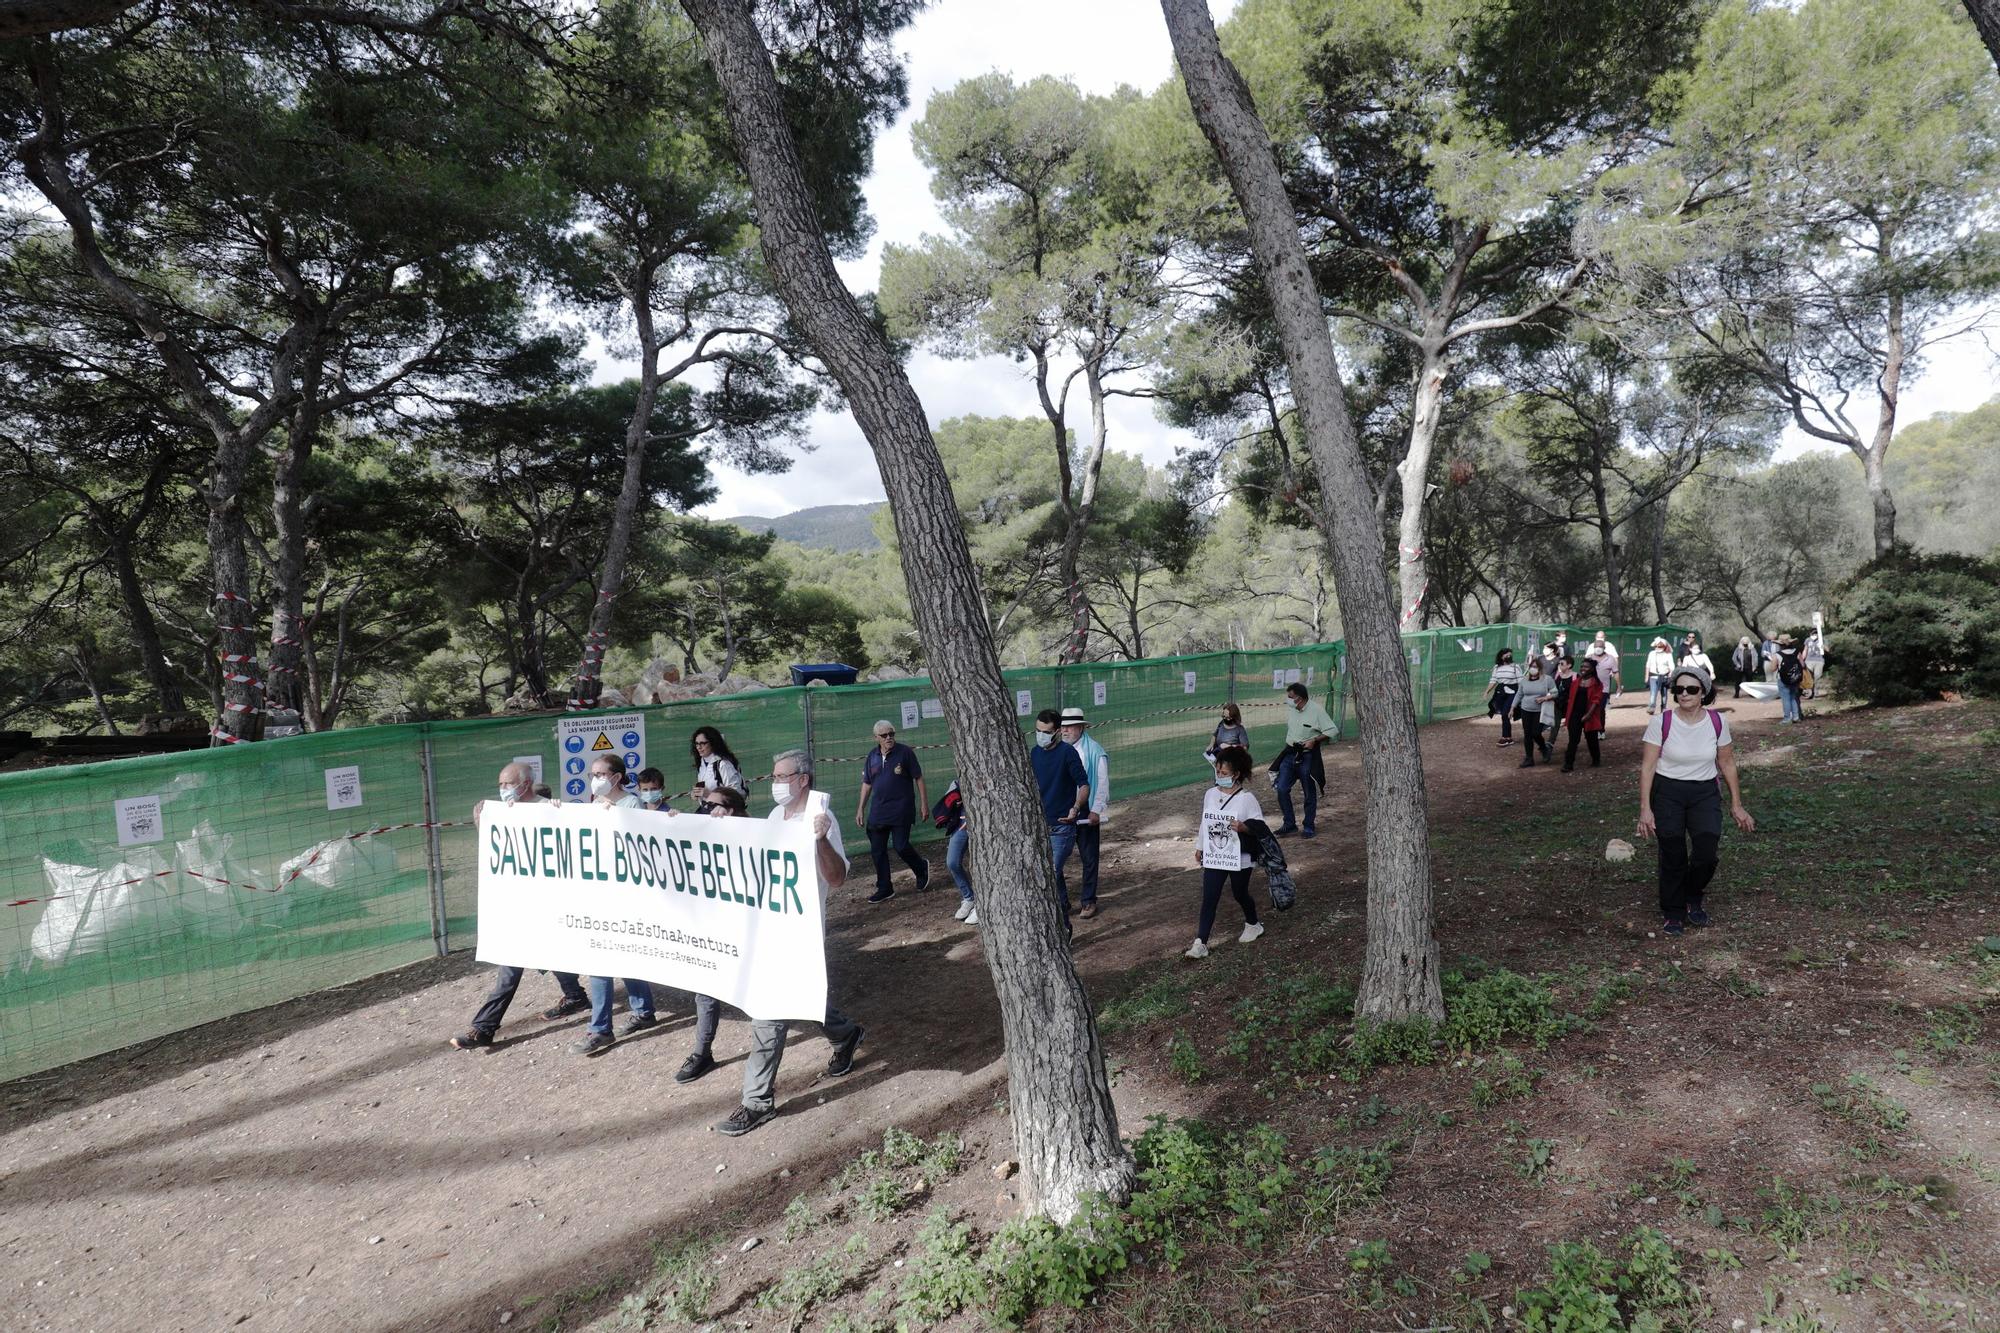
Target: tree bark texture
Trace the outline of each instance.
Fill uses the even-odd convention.
[[[311,503],[305,495],[305,476],[322,418],[318,399],[322,370],[317,348],[304,359],[300,398],[287,423],[285,446],[274,467],[271,509],[273,526],[272,619],[270,656],[266,668],[266,696],[274,704],[299,710],[303,726],[306,715],[302,699],[301,648],[304,635],[303,610],[307,557],[307,528]]]
[[[1611,511],[1601,445],[1594,442],[1591,466],[1591,489],[1597,529],[1599,533],[1600,554],[1606,582],[1607,614],[1612,624],[1621,625],[1625,623],[1622,585],[1616,537],[1617,522]]]
[[[1893,291],[1888,299],[1887,318],[1885,322],[1886,350],[1883,372],[1877,381],[1878,419],[1874,435],[1867,447],[1855,449],[1860,454],[1873,512],[1873,532],[1875,555],[1886,555],[1896,542],[1896,506],[1886,480],[1886,456],[1895,428],[1906,353],[1903,296]],[[1887,227],[1881,228],[1881,246],[1884,257],[1890,255],[1894,236]]]
[[[839,383],[877,458],[890,506],[911,604],[958,753],[969,806],[973,873],[982,886],[980,926],[1001,1007],[1013,1122],[1029,1207],[1067,1221],[1093,1193],[1123,1201],[1133,1181],[1133,1163],[1120,1138],[1092,1008],[1067,952],[1047,832],[1010,692],[1001,675],[964,530],[923,407],[883,338],[839,280],[783,111],[780,90],[747,0],[681,0],[701,36],[724,96],[732,135],[751,181],[765,257],[786,305]]]
[[[1996,62],[1996,67],[2000,67],[2000,0],[1964,0],[1964,4],[1990,54]]]
[[[1277,321],[1308,445],[1320,473],[1328,549],[1345,627],[1367,788],[1368,930],[1357,1017],[1373,1020],[1443,1017],[1438,947],[1434,937],[1424,778],[1409,674],[1381,560],[1381,537],[1322,303],[1268,136],[1239,72],[1224,57],[1204,0],[1160,0],[1195,117],[1221,159],[1247,223],[1254,256]]]
[[[1406,626],[1420,613],[1428,586],[1424,547],[1425,499],[1430,460],[1441,416],[1448,361],[1444,354],[1429,347],[1424,347],[1415,389],[1408,449],[1398,471],[1402,495],[1398,542],[1399,597],[1398,628]]]

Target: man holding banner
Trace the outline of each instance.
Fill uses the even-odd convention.
[[[485,805],[478,832],[480,959],[521,967],[557,967],[596,977],[627,976],[714,997],[752,1016],[756,1047],[746,1070],[744,1105],[719,1128],[731,1135],[753,1130],[773,1114],[772,1091],[790,1019],[821,1021],[835,1047],[828,1075],[849,1071],[863,1031],[827,1004],[823,908],[827,889],[844,882],[848,867],[838,828],[821,794],[811,789],[810,763],[796,752],[776,761],[773,794],[779,807],[770,820],[664,818],[650,811],[596,803],[557,811],[543,805]]]

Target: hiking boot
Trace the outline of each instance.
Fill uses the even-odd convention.
[[[611,1048],[615,1043],[615,1038],[608,1032],[594,1032],[588,1034],[585,1038],[573,1044],[571,1050],[575,1053],[586,1056],[595,1056]]]
[[[895,895],[895,890],[891,888],[884,888],[869,896],[865,901],[870,904],[879,904],[892,899]]]
[[[588,1012],[591,1007],[590,1001],[583,997],[566,997],[554,1006],[542,1012],[542,1019],[549,1021],[554,1021],[577,1014]]]
[[[825,1071],[826,1077],[837,1077],[844,1076],[852,1070],[856,1049],[865,1034],[865,1030],[857,1026],[852,1036],[836,1045]]]
[[[1209,956],[1209,948],[1204,940],[1197,938],[1185,952],[1183,956],[1190,959],[1201,959]]]
[[[1079,914],[1081,918],[1086,920],[1095,918],[1098,914],[1099,909],[1095,903],[1090,903],[1082,906]]]
[[[914,887],[917,892],[929,891],[932,875],[931,864],[927,861],[922,864],[922,868],[915,872],[916,881]]]
[[[1674,937],[1681,937],[1684,933],[1684,925],[1681,920],[1669,918],[1663,923],[1663,930],[1666,935]]]
[[[1311,839],[1316,837],[1316,831],[1314,827],[1310,826],[1306,826],[1300,830],[1300,836],[1304,839]]]
[[[449,1043],[454,1049],[467,1050],[492,1047],[494,1040],[493,1034],[483,1032],[473,1029],[449,1039]]]
[[[1699,906],[1689,906],[1686,917],[1686,925],[1699,928],[1708,926],[1710,922],[1709,914]]]
[[[653,1015],[634,1015],[629,1016],[617,1029],[617,1036],[627,1037],[659,1025],[659,1019]]]
[[[973,914],[974,905],[972,900],[962,900],[954,915],[954,919],[961,922],[965,921]]]
[[[1281,837],[1287,837],[1295,835],[1298,832],[1297,825],[1287,824],[1274,831],[1274,836]]]
[[[1526,768],[1535,766],[1535,761],[1532,749],[1531,748],[1517,767]]]
[[[1249,943],[1254,941],[1264,933],[1265,927],[1260,923],[1247,923],[1239,936],[1239,943]]]
[[[717,1131],[726,1136],[737,1137],[746,1134],[775,1117],[775,1107],[758,1110],[745,1105],[740,1105],[729,1117],[716,1125]]]
[[[690,1054],[676,1072],[674,1078],[677,1083],[688,1083],[698,1079],[717,1066],[708,1051],[697,1051]]]

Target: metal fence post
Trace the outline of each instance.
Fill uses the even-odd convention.
[[[813,714],[813,690],[809,684],[801,687],[803,695],[803,726],[804,730],[803,747],[810,761],[816,762],[814,747]]]
[[[1425,708],[1423,723],[1428,724],[1434,721],[1434,677],[1436,646],[1435,639],[1426,639],[1423,644],[1425,685]]]
[[[430,738],[427,732],[420,739],[420,755],[423,780],[424,816],[428,857],[428,873],[434,942],[439,956],[447,955],[450,947],[444,893],[440,831],[438,824],[433,753]]]
[[[1237,652],[1233,647],[1228,653],[1228,662],[1226,675],[1227,681],[1227,702],[1234,704],[1236,699]]]

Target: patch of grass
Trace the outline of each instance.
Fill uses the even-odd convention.
[[[1182,1032],[1176,1031],[1169,1043],[1168,1052],[1169,1064],[1174,1073],[1189,1085],[1199,1084],[1207,1075],[1208,1071],[1194,1043]]]
[[[1700,1309],[1699,1293],[1684,1277],[1679,1257],[1666,1236],[1643,1226],[1627,1236],[1617,1251],[1607,1255],[1588,1242],[1561,1242],[1549,1247],[1550,1276],[1542,1285],[1517,1292],[1514,1301],[1518,1326],[1529,1333],[1621,1333],[1625,1330],[1661,1330],[1669,1321],[1690,1322]]]
[[[1630,977],[1623,974],[1613,976],[1598,986],[1593,992],[1582,1013],[1584,1019],[1594,1022],[1606,1017],[1618,1003],[1631,997],[1635,992],[1635,987]]]
[[[1770,994],[1769,990],[1754,979],[1741,973],[1733,972],[1723,978],[1723,987],[1732,994],[1742,998],[1762,998]]]
[[[1100,1033],[1107,1035],[1140,1027],[1152,1022],[1177,1017],[1184,1013],[1191,988],[1188,982],[1168,973],[1108,1003],[1100,1010],[1097,1021]]]
[[[1883,1094],[1874,1082],[1864,1074],[1852,1074],[1842,1087],[1828,1083],[1814,1083],[1809,1090],[1822,1111],[1863,1127],[1891,1133],[1899,1132],[1907,1126],[1909,1117],[1906,1107]]]
[[[1917,1039],[1919,1046],[1941,1057],[1952,1057],[1977,1044],[1983,1031],[1983,1020],[1979,1009],[1972,1005],[1960,1003],[1926,1011],[1927,1031]]]
[[[816,1259],[789,1269],[757,1294],[756,1303],[759,1307],[777,1312],[785,1317],[791,1330],[801,1330],[814,1309],[840,1295],[859,1277],[868,1247],[867,1237],[857,1233],[840,1247]]]
[[[1471,1093],[1474,1108],[1485,1109],[1509,1101],[1522,1099],[1531,1096],[1544,1075],[1541,1071],[1529,1069],[1519,1058],[1510,1054],[1502,1056],[1490,1071],[1491,1077],[1482,1076],[1475,1079]]]
[[[960,1310],[977,1307],[985,1293],[970,1225],[953,1222],[944,1208],[936,1208],[929,1214],[917,1240],[917,1254],[899,1291],[899,1316],[912,1320],[920,1327],[944,1320]]]
[[[910,1204],[921,1191],[937,1186],[956,1172],[963,1158],[963,1142],[955,1133],[943,1133],[928,1142],[896,1126],[885,1131],[882,1149],[866,1151],[835,1178],[832,1188],[839,1193],[861,1185],[853,1203],[859,1212],[871,1221],[884,1222]],[[811,1204],[801,1205],[798,1220],[801,1235],[813,1224]],[[794,1239],[793,1216],[788,1207],[786,1239]],[[819,1216],[822,1221],[838,1211],[837,1204]]]
[[[1795,1261],[1802,1247],[1823,1234],[1842,1210],[1842,1202],[1838,1194],[1830,1190],[1814,1193],[1787,1183],[1782,1175],[1774,1175],[1771,1186],[1758,1192],[1768,1202],[1762,1216],[1762,1232]]]
[[[719,1286],[709,1256],[720,1237],[688,1232],[673,1239],[652,1242],[652,1272],[639,1290],[626,1296],[617,1311],[621,1327],[644,1329],[666,1325],[695,1324],[704,1318]]]
[[[1500,969],[1484,976],[1470,977],[1455,972],[1444,978],[1446,1014],[1442,1035],[1448,1047],[1469,1052],[1491,1048],[1511,1039],[1526,1040],[1539,1049],[1569,1029],[1569,1021],[1557,1011],[1555,995],[1545,980]]]

